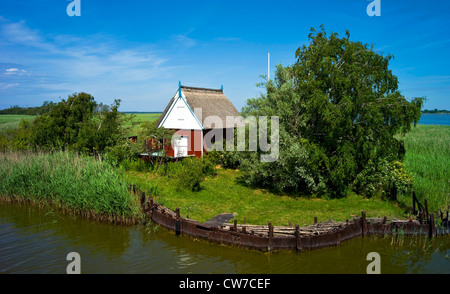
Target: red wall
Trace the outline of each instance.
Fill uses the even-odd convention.
[[[188,137],[188,155],[193,155],[196,157],[201,157],[202,155],[202,143],[203,137],[202,139],[203,134],[202,130],[177,130],[176,135],[180,136],[184,136]],[[174,150],[172,147],[171,142],[166,142],[165,146],[166,154],[171,157],[174,157]],[[203,150],[204,153],[207,150]]]
[[[203,130],[188,130],[176,130],[176,135],[180,136],[184,136],[188,137],[188,155],[193,155],[196,157],[202,157],[202,145],[203,137],[209,130],[201,131]],[[166,140],[164,148],[166,153],[169,157],[174,157],[175,152],[171,144],[170,140]],[[153,139],[147,140],[147,144],[150,148],[154,143],[153,147],[154,149],[159,144]],[[226,129],[223,129],[223,138],[215,138],[219,142],[226,138]],[[206,142],[203,145],[203,154],[207,154],[206,147]]]

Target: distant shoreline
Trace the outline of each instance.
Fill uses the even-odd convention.
[[[450,114],[450,111],[445,111],[447,110],[435,112],[425,110],[425,111],[420,112],[423,114]]]
[[[124,111],[120,113],[131,114],[158,114],[163,112],[164,111],[148,112],[132,111]]]

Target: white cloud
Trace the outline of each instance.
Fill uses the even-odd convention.
[[[179,66],[172,66],[168,65],[169,58],[163,57],[161,51],[156,51],[156,44],[135,44],[131,45],[102,34],[83,36],[57,35],[47,36],[39,31],[28,28],[24,21],[14,23],[6,21],[0,23],[0,39],[2,43],[0,47],[0,64],[10,64],[3,69],[3,77],[11,80],[0,85],[1,90],[7,89],[21,85],[20,91],[38,93],[47,100],[51,97],[64,97],[70,93],[85,91],[101,99],[108,99],[134,97],[149,97],[155,86],[171,76]],[[18,65],[11,63],[12,60],[20,60],[21,65],[33,69],[33,75]],[[189,46],[193,45],[189,38],[184,39],[181,35],[178,39]]]
[[[5,72],[6,75],[18,75],[25,74],[26,72],[26,70],[15,68],[8,68],[10,69],[6,69]]]

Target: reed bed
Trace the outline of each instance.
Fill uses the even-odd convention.
[[[405,161],[405,165],[408,172],[413,176],[414,188],[420,201],[422,202],[427,199],[430,210],[433,211],[442,209],[445,211],[450,203],[450,126],[423,125],[419,125],[404,137],[400,137],[405,143],[406,154]],[[412,206],[412,201],[409,196],[406,203]]]
[[[116,223],[131,224],[139,222],[141,215],[138,199],[130,193],[121,171],[107,163],[92,157],[82,156],[68,152],[57,152],[52,154],[40,153],[5,152],[0,154],[0,194],[3,200],[30,202],[41,205],[49,205],[88,218]]]

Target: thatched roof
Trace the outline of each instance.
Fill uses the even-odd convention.
[[[226,123],[226,117],[231,116],[235,117],[239,116],[239,112],[225,95],[222,89],[212,89],[182,86],[181,85],[181,90],[185,96],[187,102],[192,110],[193,112],[197,108],[202,108],[202,125],[206,128],[204,124],[206,116],[216,116],[222,119],[223,127],[227,128],[246,125],[243,119],[239,120],[238,125],[234,124]],[[167,113],[174,100],[178,97],[178,92],[171,100],[157,122],[158,126]]]

